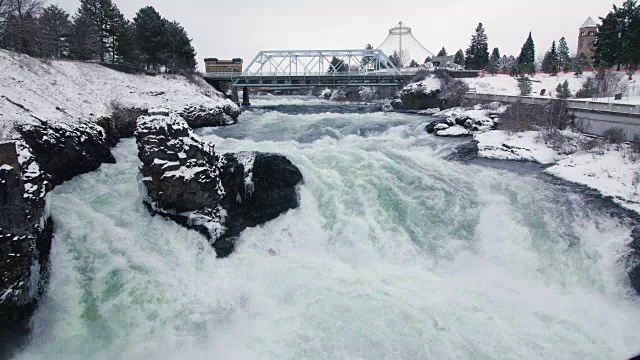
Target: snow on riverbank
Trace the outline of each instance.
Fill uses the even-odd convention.
[[[473,89],[478,93],[488,94],[509,95],[515,96],[520,95],[520,91],[518,87],[517,80],[509,75],[498,74],[496,75],[486,75],[476,78],[470,78],[462,79]],[[556,76],[552,76],[548,74],[540,73],[532,77],[532,95],[538,95],[542,89],[545,89],[547,96],[551,93],[552,97],[555,93],[555,88],[566,80],[569,82],[570,90],[574,93],[581,88],[582,84],[587,77],[591,77],[592,73],[585,73],[580,78],[571,73],[561,73]]]
[[[601,154],[595,154],[583,152],[570,155],[545,171],[548,173],[571,182],[585,185],[600,192],[603,196],[612,197],[613,201],[625,208],[640,213],[640,196],[633,185],[634,174],[640,172],[640,162],[633,162],[623,151],[609,150]]]
[[[3,50],[0,50],[0,114],[0,119],[4,122],[21,122],[35,118],[57,121],[90,120],[109,114],[112,110],[112,104],[117,103],[125,107],[134,107],[146,109],[154,107],[162,107],[172,110],[179,110],[190,104],[201,104],[215,107],[226,104],[235,105],[199,78],[189,81],[183,76],[165,75],[152,76],[127,74],[106,68],[97,64],[67,61],[45,61]]]
[[[542,164],[550,164],[560,159],[560,155],[554,150],[539,141],[539,133],[536,131],[531,131],[512,133],[501,130],[496,130],[475,134],[474,138],[478,143],[478,155],[485,158],[524,161],[536,162]]]
[[[523,161],[531,161],[550,166],[544,171],[549,174],[573,183],[584,185],[599,192],[606,197],[610,197],[619,205],[630,210],[640,213],[640,197],[634,185],[634,176],[640,172],[640,160],[635,162],[627,144],[605,146],[595,151],[578,151],[570,154],[567,148],[558,151],[553,149],[544,143],[538,131],[532,131],[511,133],[500,130],[495,130],[487,132],[475,134],[474,138],[478,143],[478,156],[484,158]],[[565,136],[570,137],[584,136],[566,131]]]

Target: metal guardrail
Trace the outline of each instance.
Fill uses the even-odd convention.
[[[628,104],[621,104],[610,102],[605,102],[589,100],[569,99],[568,98],[567,103],[568,108],[574,110],[607,112],[612,113],[623,114],[640,115],[640,105]],[[519,101],[528,104],[545,104],[553,98],[545,97],[517,96],[509,95],[481,94],[469,92],[466,96],[466,98],[471,100],[492,101],[514,103]]]

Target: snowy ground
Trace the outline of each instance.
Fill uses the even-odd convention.
[[[126,107],[150,108],[155,107],[163,107],[172,110],[178,110],[190,104],[199,104],[217,106],[230,101],[222,98],[221,94],[205,83],[202,79],[196,78],[191,82],[180,76],[166,75],[152,76],[124,74],[96,64],[66,61],[44,61],[6,51],[0,50],[0,113],[0,120],[4,123],[15,121],[19,122],[35,118],[58,121],[90,120],[108,114],[112,111],[112,104],[118,103]]]
[[[581,184],[598,191],[604,196],[612,198],[614,202],[627,209],[640,213],[640,197],[634,185],[634,176],[640,172],[640,159],[635,159],[628,145],[610,145],[590,151],[578,151],[567,155],[567,148],[557,151],[544,144],[538,131],[511,133],[500,130],[496,130],[474,135],[474,139],[478,141],[479,156],[486,158],[536,162],[550,166],[544,171],[549,174],[577,184]],[[581,136],[574,133],[568,136]]]
[[[477,93],[489,94],[510,95],[516,96],[521,94],[518,88],[516,79],[508,75],[501,74],[493,75],[487,74],[481,77],[461,79],[468,83],[471,89],[475,89]],[[554,96],[557,85],[567,80],[569,83],[570,90],[574,93],[581,88],[582,84],[586,78],[593,75],[589,72],[580,77],[576,77],[572,72],[567,73],[561,73],[556,76],[551,76],[547,74],[537,74],[532,77],[532,95],[538,95],[542,89],[546,89],[546,96]]]

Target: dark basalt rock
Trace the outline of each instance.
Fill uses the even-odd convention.
[[[439,108],[440,104],[440,100],[438,99],[439,89],[427,89],[417,84],[411,84],[398,92],[391,101],[391,105],[394,110],[399,110],[403,111],[412,110],[422,110],[434,108]]]
[[[245,228],[259,225],[275,218],[288,210],[299,207],[299,199],[295,187],[303,179],[299,170],[285,157],[279,154],[267,153],[234,153],[224,155],[225,161],[222,173],[222,181],[226,194],[222,201],[222,205],[228,215],[225,224],[227,231],[224,235],[231,236],[236,236]],[[250,158],[249,162],[253,164],[252,168],[246,168],[237,158],[245,159]]]
[[[438,79],[441,85],[437,88],[428,88],[424,86],[419,82],[410,84],[406,86],[397,93],[391,101],[391,105],[395,110],[406,111],[415,111],[436,108],[443,110],[460,106],[469,88],[468,84],[460,80],[453,79],[446,70],[437,70],[429,77]]]
[[[36,123],[26,124],[18,127],[17,129],[25,143],[30,147],[42,170],[50,176],[50,181],[54,187],[78,175],[93,171],[99,168],[102,163],[116,163],[115,159],[111,153],[109,145],[106,140],[104,131],[100,126],[90,123],[78,123],[71,126],[67,124],[42,121]]]
[[[49,185],[27,146],[21,142],[0,143],[0,275],[0,340],[0,359],[11,357],[13,352],[21,346],[29,333],[30,320],[40,297],[44,292],[49,276],[49,258],[53,229],[53,223],[49,217],[46,196],[49,190]]]
[[[448,124],[446,120],[436,120],[431,122],[426,125],[425,130],[427,133],[431,134],[435,132],[435,127],[440,124]]]
[[[452,160],[466,162],[464,161],[469,161],[477,158],[479,149],[478,146],[478,141],[472,140],[456,147],[455,151],[447,157],[447,160]]]
[[[631,284],[638,294],[640,295],[640,226],[637,226],[632,229],[632,235],[631,233],[632,240],[630,244],[631,251],[627,258],[627,262],[628,276],[630,280]]]
[[[190,127],[194,128],[220,126],[235,124],[240,113],[240,110],[238,106],[232,103],[225,103],[220,106],[209,106],[201,104],[195,105],[190,105],[181,110],[178,115],[184,119]]]
[[[145,203],[152,213],[172,219],[182,225],[200,232],[210,240],[219,257],[228,256],[233,250],[236,238],[245,228],[262,224],[299,205],[298,197],[295,187],[302,179],[300,172],[291,162],[282,155],[247,152],[220,156],[214,152],[214,146],[196,136],[184,120],[176,115],[156,114],[139,118],[136,133],[139,157],[142,162],[140,182],[145,193]]]

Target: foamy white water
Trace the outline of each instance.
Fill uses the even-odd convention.
[[[256,109],[242,114],[239,125],[200,131],[222,151],[257,150],[284,153],[300,168],[306,180],[300,188],[301,207],[260,227],[245,230],[235,253],[227,259],[217,259],[203,237],[162,218],[151,217],[141,203],[136,184],[138,162],[134,140],[126,140],[114,150],[118,163],[79,177],[57,188],[51,198],[56,227],[51,287],[36,314],[34,340],[18,359],[622,359],[640,352],[640,303],[632,292],[620,260],[630,236],[630,227],[596,209],[589,209],[584,197],[536,176],[447,161],[442,158],[456,144],[427,135],[422,129],[423,117],[390,113],[358,114],[338,113],[292,114]]]

